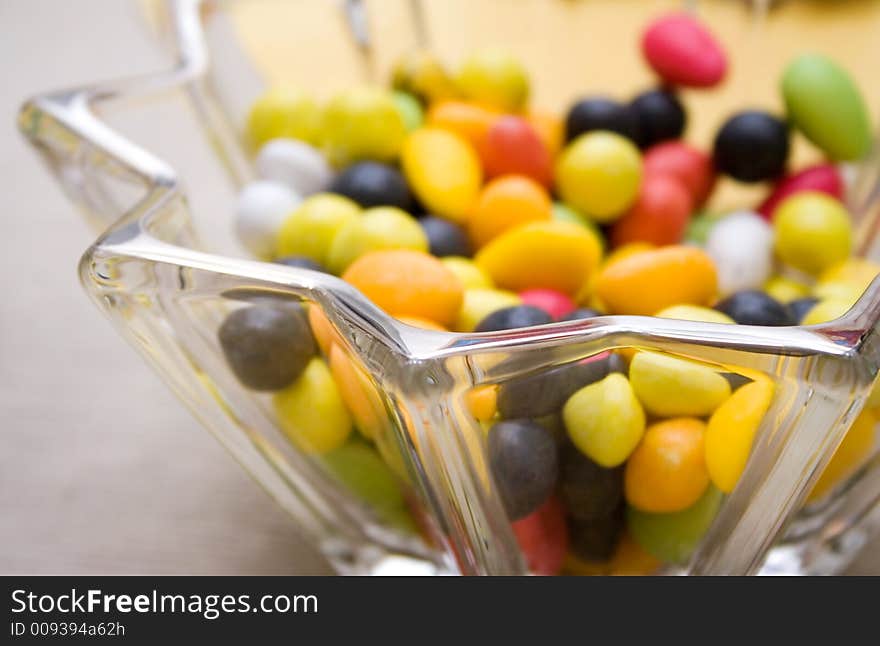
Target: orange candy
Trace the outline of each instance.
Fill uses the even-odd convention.
[[[371,252],[363,255],[348,267],[342,278],[357,288],[380,308],[393,316],[412,316],[426,319],[448,327],[454,322],[463,302],[463,289],[459,280],[442,262],[426,253],[416,251],[396,249]]]
[[[543,142],[546,149],[552,158],[556,156],[562,148],[563,142],[563,124],[561,119],[553,113],[541,111],[533,111],[526,116],[526,120],[530,123]]]
[[[469,142],[477,152],[481,160],[486,160],[486,149],[488,132],[495,120],[500,116],[498,112],[486,107],[462,101],[450,100],[434,104],[429,110],[426,119],[426,126],[440,128],[456,134]]]
[[[435,322],[427,319],[413,316],[397,316],[397,320],[408,325],[419,328],[443,332],[449,331],[447,329]]]
[[[706,425],[700,420],[693,418],[673,418],[648,426],[641,442],[627,461],[624,480],[626,501],[641,511],[656,513],[672,513],[688,508],[698,500],[709,484],[709,476],[704,457],[704,436]]]
[[[486,385],[478,386],[468,391],[465,395],[465,401],[469,411],[476,420],[483,421],[487,421],[493,418],[497,411],[497,394],[498,386],[489,384],[491,385]]]
[[[493,180],[486,185],[481,193],[469,219],[469,231],[471,239],[476,247],[481,247],[505,231],[521,224],[532,221],[547,220],[552,219],[552,203],[549,196],[543,187],[530,178],[517,175],[509,175]]]
[[[338,345],[333,344],[329,353],[329,368],[340,395],[346,407],[354,420],[357,428],[367,438],[375,438],[381,430],[385,414],[383,405],[365,373]]]
[[[603,562],[583,560],[570,553],[566,557],[562,572],[567,575],[590,576],[641,576],[650,575],[660,567],[661,563],[647,552],[625,532],[621,538],[610,560]]]
[[[338,337],[338,333],[321,309],[317,304],[310,304],[308,307],[308,317],[311,329],[317,343],[322,352],[325,356],[329,356],[330,350],[334,342]]]
[[[594,286],[596,294],[612,314],[632,314],[650,316],[672,305],[683,304],[708,305],[717,293],[717,273],[713,262],[709,256],[701,250],[686,246],[668,246],[659,249],[633,254],[605,266],[596,279]]]

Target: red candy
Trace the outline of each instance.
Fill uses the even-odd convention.
[[[615,222],[611,230],[610,237],[613,247],[639,241],[652,243],[659,246],[675,244],[681,241],[686,229],[692,209],[692,199],[684,185],[673,176],[661,174],[649,175],[643,180],[637,201],[625,215]]]
[[[486,135],[484,162],[486,172],[489,178],[509,174],[525,175],[546,187],[550,186],[552,179],[552,159],[544,143],[530,123],[520,117],[508,115],[497,118]]]
[[[804,169],[794,174],[785,177],[778,182],[771,193],[757,209],[760,214],[768,220],[772,219],[772,215],[779,203],[792,194],[804,191],[817,191],[825,193],[841,200],[844,194],[844,185],[843,180],[837,168],[831,164],[818,164]]]
[[[575,310],[577,306],[571,298],[566,294],[550,289],[536,288],[523,291],[519,293],[523,304],[539,308],[544,311],[555,320],[557,320]]]
[[[529,569],[535,574],[549,576],[557,575],[562,567],[568,546],[568,534],[563,507],[557,499],[551,496],[543,505],[527,517],[512,523],[513,530],[521,550],[525,555]]]
[[[642,42],[643,54],[654,71],[669,84],[693,87],[710,87],[719,83],[724,77],[727,67],[726,57],[721,47],[709,31],[690,14],[680,12],[664,16],[651,23],[643,35]]]
[[[693,208],[699,207],[708,197],[714,185],[716,175],[711,156],[680,141],[668,141],[653,146],[646,151],[643,160],[643,168],[645,175],[671,175],[680,181],[691,195]]]

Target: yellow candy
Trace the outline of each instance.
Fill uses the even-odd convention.
[[[864,410],[855,420],[809,494],[808,501],[812,502],[820,498],[837,485],[852,475],[858,469],[871,453],[874,447],[875,439],[875,428],[877,419],[873,411]]]
[[[326,266],[331,245],[338,231],[348,223],[360,217],[360,207],[350,199],[334,194],[317,194],[306,199],[284,222],[279,232],[275,254],[280,257],[289,256],[304,256]]]
[[[465,289],[491,289],[495,287],[491,277],[471,260],[467,258],[455,256],[449,256],[441,259],[441,262],[458,277]]]
[[[434,214],[461,224],[466,221],[471,208],[479,193],[482,181],[482,172],[479,160],[472,147],[460,137],[440,128],[422,128],[410,134],[404,142],[401,157],[402,166],[408,182],[424,205]]]
[[[528,99],[529,91],[528,76],[520,63],[506,52],[496,49],[485,49],[474,54],[463,63],[455,77],[456,85],[463,96],[471,100],[505,111],[518,111]]]
[[[600,223],[613,222],[634,202],[638,194],[642,174],[641,157],[635,145],[623,136],[607,131],[594,131],[579,136],[562,151],[555,168],[555,181],[562,200],[587,214]]]
[[[711,413],[730,396],[730,384],[724,377],[708,367],[689,361],[653,352],[642,351],[636,354],[631,363],[629,371],[630,382],[636,395],[647,411],[660,417],[683,417],[688,416],[701,417]]]
[[[736,324],[733,319],[721,312],[710,308],[693,305],[673,305],[662,310],[654,315],[661,318],[727,324]]]
[[[489,289],[465,289],[463,303],[453,327],[456,332],[472,332],[485,317],[497,310],[521,304],[522,300],[517,294],[505,290]]]
[[[763,290],[774,299],[782,303],[787,303],[810,295],[810,290],[808,286],[792,279],[782,276],[773,276],[763,285]]]
[[[382,249],[409,249],[427,253],[429,249],[428,239],[422,228],[415,219],[401,209],[393,207],[374,207],[364,211],[361,217],[351,219],[341,227],[334,237],[327,258],[327,266],[334,274],[342,274],[351,263],[365,253]]]
[[[401,90],[421,98],[428,103],[455,96],[456,88],[440,61],[433,54],[426,52],[411,52],[398,60],[392,72],[392,84],[396,89]]]
[[[276,393],[273,400],[281,428],[293,443],[302,450],[308,453],[321,454],[328,453],[344,444],[352,430],[352,421],[329,369],[322,358],[313,358],[300,377],[289,387]]]
[[[342,350],[340,346],[333,344],[328,357],[330,371],[342,400],[353,418],[356,428],[366,437],[372,439],[376,438],[387,421],[384,406],[379,397],[374,386],[370,382],[363,369]]]
[[[809,310],[801,322],[801,325],[814,325],[831,321],[836,319],[843,315],[852,307],[853,301],[846,299],[833,298],[826,300],[820,301]]]
[[[783,262],[802,271],[815,275],[848,257],[852,246],[852,229],[849,215],[839,201],[823,193],[804,190],[787,198],[776,208],[774,217],[775,251]]]
[[[572,223],[560,221],[542,221],[521,225],[496,237],[478,252],[475,261],[493,280],[500,287],[517,291],[532,288],[543,288],[554,289],[573,296],[577,294],[597,270],[602,252],[601,244],[594,232]]]
[[[818,286],[824,283],[837,282],[846,282],[856,284],[865,289],[880,272],[880,264],[864,258],[853,257],[832,266],[822,272],[818,279]]]
[[[880,415],[880,410],[875,410],[880,408],[880,379],[877,379],[874,384],[865,404],[865,408],[870,409],[874,409],[876,414]]]
[[[656,245],[648,242],[630,242],[615,248],[608,254],[602,263],[603,267],[612,264],[617,261],[639,253],[656,249]]]
[[[599,465],[610,468],[622,464],[635,449],[644,434],[646,423],[645,414],[626,378],[618,373],[613,373],[600,381],[581,388],[569,398],[563,408],[563,419],[570,438],[577,448]]]
[[[314,144],[318,143],[321,123],[321,114],[317,103],[309,96],[290,86],[279,86],[270,90],[254,103],[248,116],[246,136],[250,145],[256,150],[269,140],[280,138],[288,138],[299,139]]]
[[[847,300],[852,304],[860,297],[880,271],[880,265],[869,260],[861,258],[851,258],[830,267],[821,274],[814,289],[814,295],[820,299],[828,299]]]
[[[706,463],[712,483],[724,493],[731,493],[745,468],[757,430],[771,403],[774,387],[770,380],[762,379],[747,384],[738,389],[714,412],[709,421],[705,437]]]

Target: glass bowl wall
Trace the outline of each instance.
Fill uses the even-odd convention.
[[[345,282],[328,275],[244,259],[237,250],[202,250],[172,162],[168,164],[107,127],[94,111],[121,98],[178,87],[187,91],[234,183],[245,182],[253,173],[241,133],[245,111],[268,83],[293,80],[323,96],[354,83],[384,80],[395,57],[416,45],[428,45],[451,64],[490,36],[520,55],[534,75],[536,104],[560,113],[574,96],[600,90],[624,98],[652,83],[636,52],[635,35],[649,17],[681,3],[524,1],[341,3],[310,1],[204,2],[180,0],[156,18],[178,50],[175,69],[146,77],[39,96],[24,105],[19,124],[101,235],[84,256],[79,270],[88,294],[198,417],[296,520],[299,528],[343,572],[518,574],[529,570],[487,450],[486,428],[501,419],[529,420],[554,436],[558,469],[577,469],[568,441],[558,433],[561,403],[533,384],[584,385],[620,370],[637,352],[674,360],[735,395],[749,389],[754,436],[745,466],[722,491],[710,485],[678,523],[614,509],[570,517],[568,572],[729,574],[832,571],[844,564],[870,526],[880,488],[876,452],[818,500],[803,507],[823,469],[863,408],[879,370],[876,327],[880,314],[880,283],[875,282],[845,317],[811,328],[764,328],[621,316],[486,334],[455,334],[415,329],[387,316]],[[732,53],[732,77],[720,92],[684,94],[694,120],[687,136],[705,147],[723,114],[747,105],[777,110],[776,71],[807,42],[850,68],[873,105],[880,105],[880,89],[871,77],[880,9],[874,1],[753,3],[720,0],[692,3]],[[322,351],[310,370],[316,383],[333,382],[343,408],[335,443],[315,443],[301,432],[309,391],[283,397],[247,388],[225,362],[217,331],[235,309],[267,307],[307,319]],[[860,253],[871,256],[876,239],[878,163],[873,156],[850,168],[849,208],[856,220]],[[731,182],[717,193],[718,208],[754,198]],[[802,162],[818,155],[801,141],[793,154]]]

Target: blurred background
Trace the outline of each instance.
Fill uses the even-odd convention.
[[[145,29],[140,2],[112,0],[1,0],[0,5],[0,67],[4,81],[0,93],[0,181],[4,194],[2,275],[4,298],[0,307],[0,566],[0,573],[312,574],[329,572],[317,556],[296,539],[291,521],[190,415],[85,297],[75,272],[80,255],[94,237],[15,128],[15,115],[22,100],[31,94],[90,81],[156,70],[168,64],[152,33]],[[159,154],[178,160],[186,182],[218,185],[217,194],[205,196],[204,210],[225,213],[230,200],[223,172],[204,144],[195,119],[180,96],[177,101],[162,101],[161,134],[150,128],[157,118],[156,106],[129,116],[120,126],[137,141],[155,141]]]
[[[41,574],[316,574],[329,572],[321,559],[296,539],[293,524],[194,419],[91,305],[78,284],[75,265],[93,236],[14,127],[16,111],[24,98],[37,92],[160,69],[170,60],[143,21],[144,2],[111,0],[0,0],[0,121],[0,166],[6,210],[3,219],[2,279],[5,297],[0,304],[0,541],[0,574],[26,573]],[[217,188],[199,191],[193,198],[194,213],[220,216],[210,232],[222,242],[232,242],[226,215],[233,197],[219,164],[204,144],[202,132],[181,95],[110,120],[126,134],[175,164],[186,185]],[[875,541],[849,569],[854,574],[880,574],[880,541]]]

